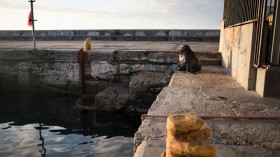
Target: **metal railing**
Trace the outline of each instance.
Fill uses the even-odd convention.
[[[224,3],[224,11],[223,18],[225,22],[225,27],[228,27],[241,24],[246,23],[249,21],[254,21],[257,19],[258,15],[259,1],[263,1],[261,0],[225,0]]]
[[[267,65],[276,65],[280,63],[275,63],[275,58],[273,57],[278,55],[273,54],[273,48],[274,42],[276,38],[279,38],[279,36],[275,31],[275,22],[276,20],[275,7],[279,5],[279,0],[259,0],[258,15],[257,26],[255,36],[256,41],[255,43],[254,66],[257,67],[261,67]]]

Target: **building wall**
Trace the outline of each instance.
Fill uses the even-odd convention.
[[[224,24],[223,21],[221,27],[220,46],[219,51],[222,53],[223,65],[235,80],[243,87],[248,90],[254,90],[255,86],[256,70],[253,66],[253,57],[254,37],[253,35],[256,28],[254,23],[251,23],[239,26],[228,28],[224,28]]]

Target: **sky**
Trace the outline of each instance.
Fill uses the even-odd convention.
[[[35,26],[35,30],[45,30],[98,29],[219,29],[223,13],[223,0],[37,0],[34,3],[34,19],[36,19]],[[30,30],[31,28],[27,26],[28,15],[30,11],[30,3],[26,0],[0,0],[0,30]]]

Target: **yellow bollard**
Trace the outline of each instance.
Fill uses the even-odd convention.
[[[202,119],[196,116],[190,114],[187,114],[183,115],[174,115],[168,116],[166,130],[167,128],[166,151],[165,156],[168,157],[215,157],[216,155],[216,150],[214,145],[204,144],[207,139],[211,136],[212,132],[211,128],[205,124],[204,123]]]
[[[84,52],[89,52],[87,51],[91,50],[91,37],[87,37],[84,44],[84,50],[83,48]]]
[[[168,132],[170,130],[184,132],[192,131],[196,131],[200,129],[201,129],[204,124],[202,119],[196,116],[189,114],[184,115],[176,114],[178,115],[174,115],[168,116],[167,121],[167,128]]]

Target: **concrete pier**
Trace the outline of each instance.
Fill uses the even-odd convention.
[[[116,96],[111,95],[112,99],[107,99],[106,95],[112,91],[125,93],[118,100],[120,109],[130,95],[135,95],[133,91],[143,94],[142,88],[129,85],[132,90],[128,92],[128,87],[117,88],[111,85],[116,81],[123,83],[135,82],[135,84],[143,84],[145,88],[159,94],[149,110],[148,115],[162,115],[190,113],[200,115],[228,115],[239,116],[246,115],[275,116],[280,115],[279,100],[274,99],[262,98],[254,92],[246,91],[224,71],[221,65],[221,55],[218,51],[218,42],[187,42],[203,64],[202,71],[195,74],[180,72],[174,73],[168,87],[163,88],[150,88],[150,84],[144,84],[142,76],[146,76],[141,72],[147,72],[151,74],[155,72],[167,73],[178,64],[178,55],[174,48],[182,42],[116,41],[92,41],[92,50],[88,54],[90,74],[91,78],[86,81],[87,87],[87,93],[94,97],[98,94],[96,102],[112,104],[113,100]],[[80,80],[80,74],[77,51],[83,47],[84,41],[41,41],[37,43],[38,50],[32,50],[32,42],[26,41],[0,41],[0,90],[13,90],[23,88],[43,92],[59,93],[71,95],[81,95]],[[214,120],[205,120],[213,129],[213,137],[209,140],[217,146],[218,157],[252,156],[261,157],[277,156],[280,152],[279,122],[268,120]],[[146,118],[135,135],[136,157],[160,156],[165,148],[165,118]]]
[[[160,115],[180,114],[211,115],[250,116],[280,116],[280,100],[260,97],[257,93],[247,91],[243,88],[225,72],[221,66],[203,66],[202,71],[195,74],[180,72],[174,73],[168,87],[165,87],[158,96],[156,100],[152,105],[147,114],[150,115]],[[224,119],[210,119],[205,121],[213,130],[212,138],[210,138],[211,143],[216,144],[217,153],[217,157],[246,157],[250,156],[259,157],[274,157],[279,156],[280,150],[280,137],[277,135],[280,133],[279,120],[246,120]],[[135,144],[136,150],[135,157],[150,157],[159,156],[165,151],[166,129],[166,118],[154,117],[152,118],[146,118],[135,135]]]
[[[44,93],[54,93],[62,95],[77,96],[81,96],[82,92],[91,97],[83,97],[79,104],[88,108],[94,108],[99,105],[104,105],[107,107],[97,109],[104,111],[121,110],[125,112],[146,112],[157,95],[163,87],[167,86],[170,79],[170,73],[178,66],[178,54],[174,48],[181,42],[140,42],[100,41],[92,41],[92,50],[86,53],[85,70],[82,71],[81,67],[79,49],[83,47],[84,41],[42,41],[37,43],[38,50],[32,50],[32,42],[24,41],[0,41],[0,89],[11,90],[25,90]],[[212,42],[190,42],[189,44],[192,46],[198,57],[204,65],[221,65],[221,54],[217,52],[218,48],[218,43]],[[81,72],[86,74],[82,82]],[[125,94],[121,91],[126,91],[130,94]],[[117,102],[119,107],[114,107]]]

